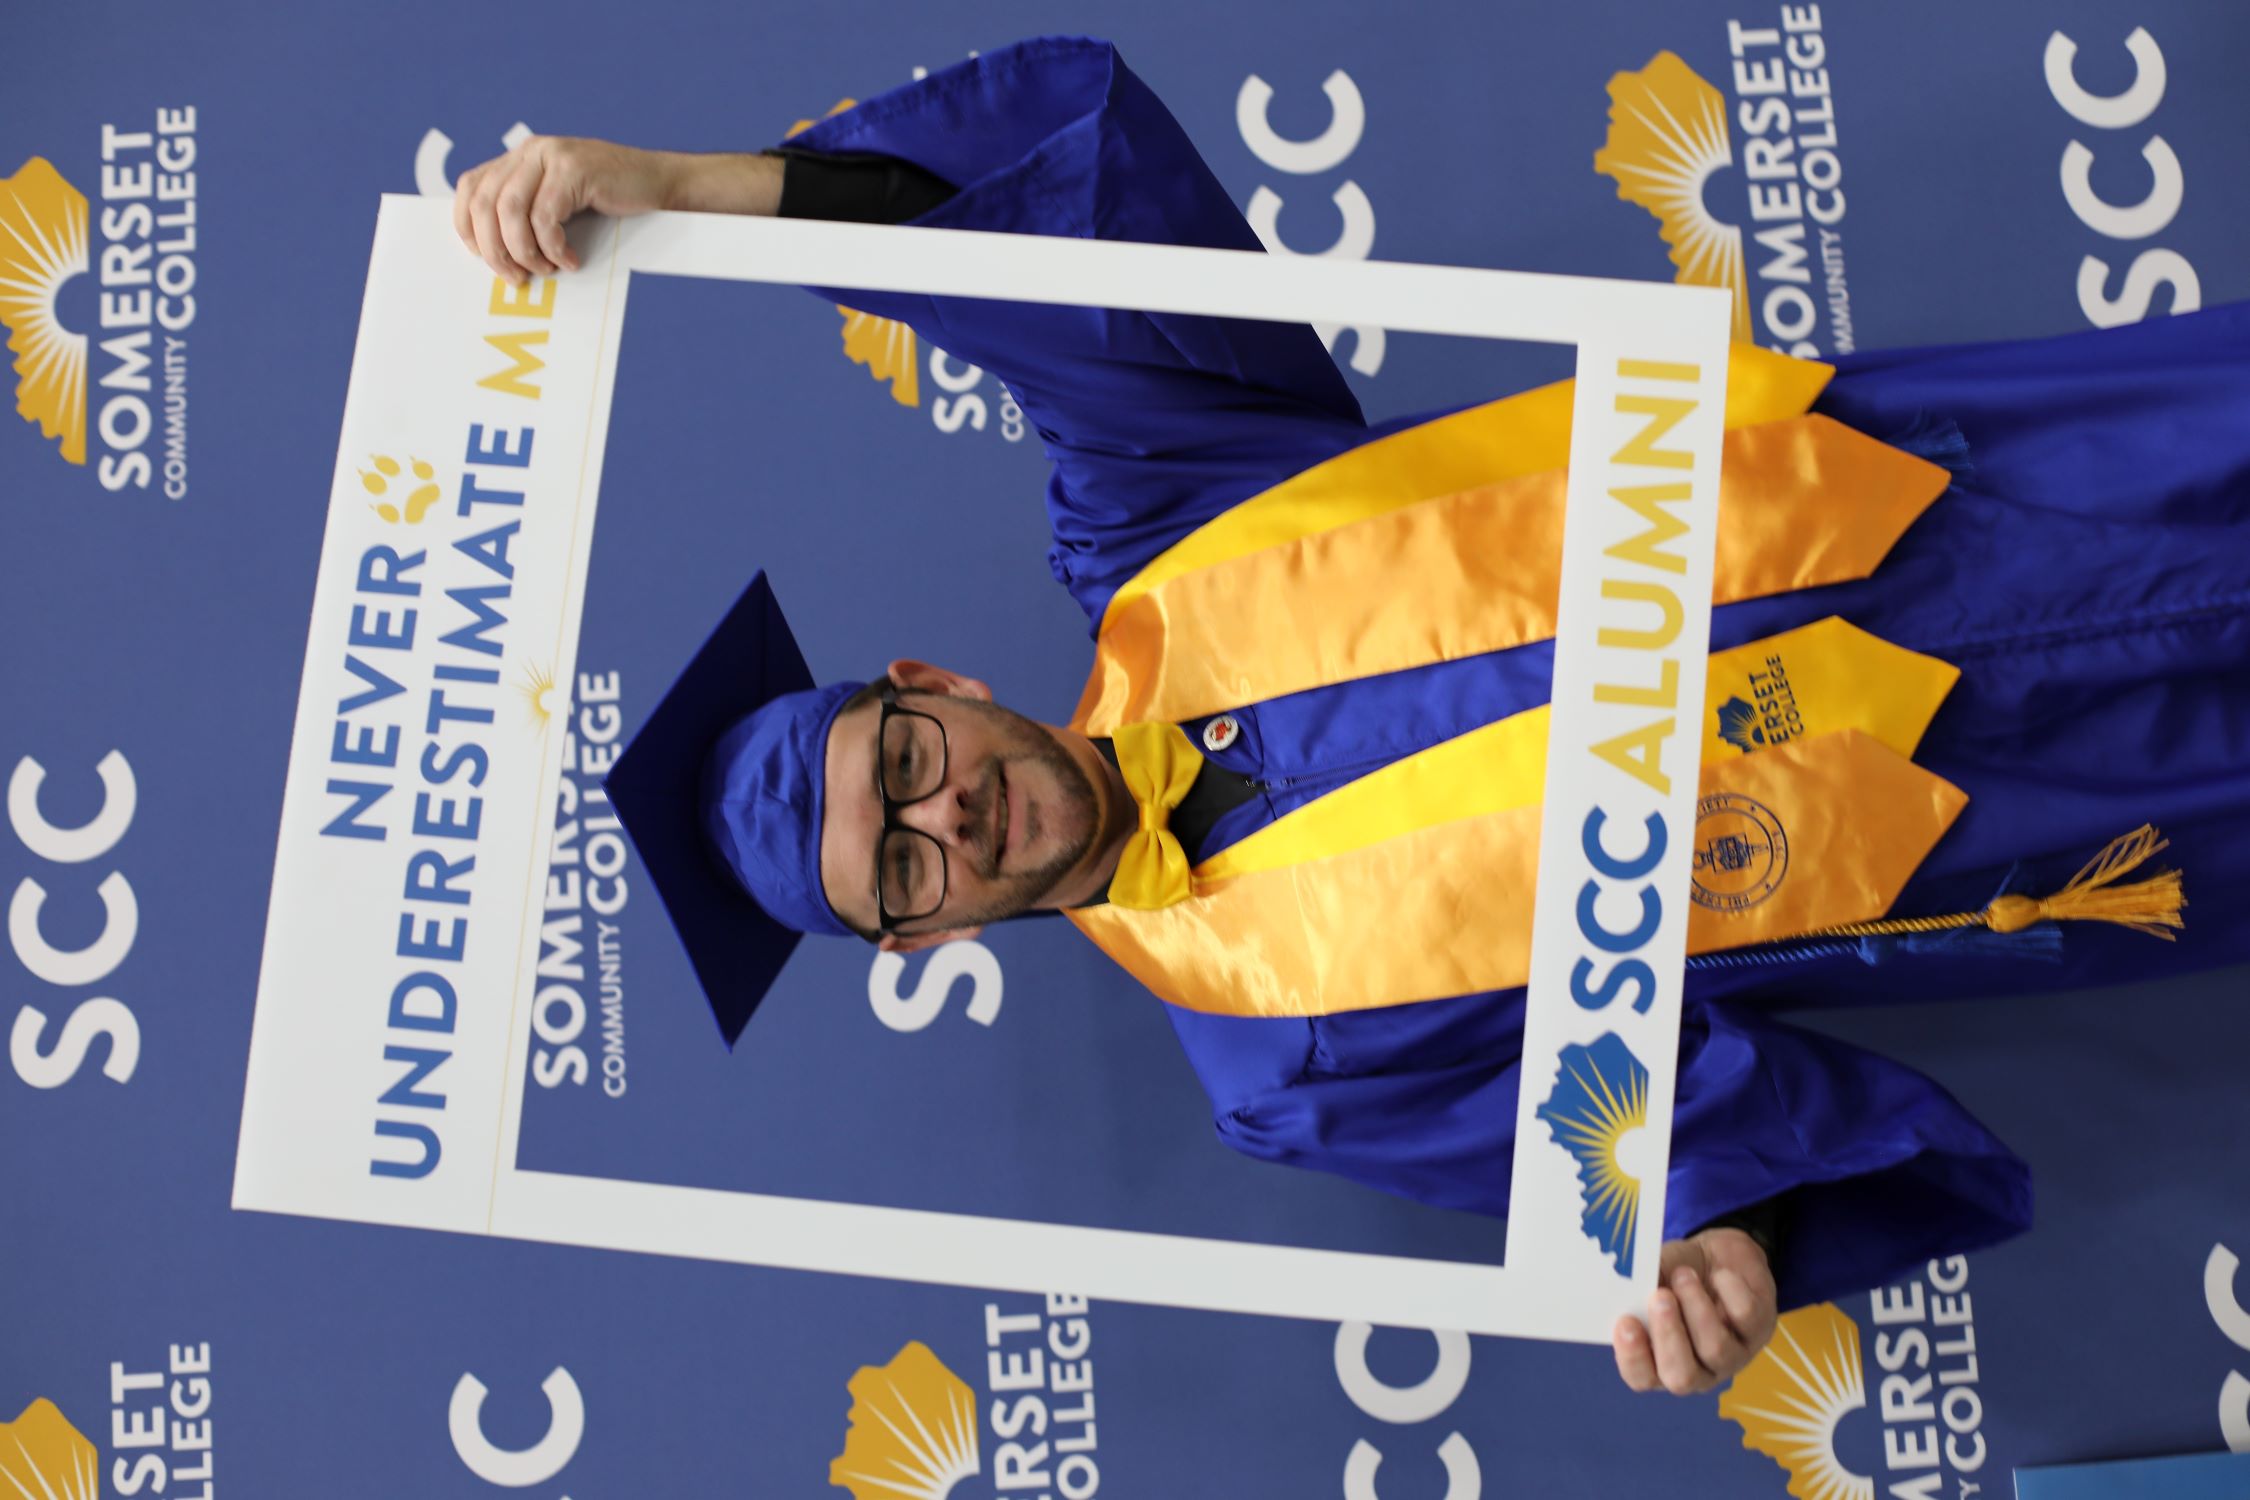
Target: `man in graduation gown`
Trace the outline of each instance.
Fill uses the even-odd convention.
[[[853,291],[831,293],[1003,378],[1050,455],[1051,567],[1096,627],[1096,669],[1071,723],[1046,726],[996,707],[975,677],[904,659],[879,683],[814,686],[761,584],[729,616],[765,632],[754,670],[699,658],[635,743],[672,811],[619,780],[613,790],[732,1040],[766,984],[710,956],[730,935],[762,922],[919,949],[1032,907],[1060,908],[1161,996],[1231,1146],[1451,1208],[1505,1214],[1518,1090],[1530,849],[1495,833],[1536,828],[1535,759],[1458,823],[1396,791],[1402,768],[1439,768],[1450,746],[1504,759],[1536,741],[1551,671],[1551,534],[1537,529],[1561,494],[1553,392],[1372,428],[1311,330],[1281,324]],[[1647,1327],[1621,1320],[1614,1345],[1628,1385],[1701,1391],[1745,1364],[1785,1308],[1878,1284],[1927,1257],[1989,1246],[2030,1224],[2028,1169],[1940,1088],[1906,1067],[1773,1019],[1774,1009],[2141,979],[2250,957],[2250,924],[2207,921],[2168,944],[2010,895],[2071,889],[2150,931],[2177,920],[2108,884],[2150,852],[2146,838],[2073,882],[2086,854],[2141,822],[2161,824],[2202,903],[2224,912],[2250,885],[2250,579],[2237,529],[2250,519],[2250,309],[2234,308],[2039,343],[1860,355],[1829,371],[1742,350],[1731,375],[1704,805],[1785,809],[1788,849],[1769,812],[1699,828],[1698,901],[1678,1066],[1664,1268]],[[455,223],[467,245],[511,279],[571,268],[560,226],[575,212],[672,208],[793,214],[1256,250],[1259,244],[1167,111],[1104,43],[1046,38],[983,56],[827,119],[774,153],[696,158],[539,137],[462,178]],[[1327,932],[1243,896],[1277,881],[1361,915]],[[1373,801],[1376,832],[1284,848],[1298,826]],[[1730,927],[1787,876],[1817,897],[1779,925]],[[666,815],[704,841],[702,873],[653,848]],[[1385,632],[1402,598],[1438,617],[1435,646]],[[652,747],[667,719],[706,725],[687,760]],[[1924,933],[1845,924],[1948,914],[1977,920]],[[1497,554],[1504,576],[1450,578]],[[1840,513],[1878,518],[1849,545]]]

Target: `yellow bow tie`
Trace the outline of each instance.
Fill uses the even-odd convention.
[[[1119,769],[1139,811],[1139,827],[1126,841],[1108,894],[1111,905],[1134,910],[1152,910],[1174,904],[1191,894],[1190,864],[1180,840],[1168,828],[1169,813],[1188,795],[1204,759],[1176,724],[1165,722],[1144,722],[1120,727],[1111,735]]]

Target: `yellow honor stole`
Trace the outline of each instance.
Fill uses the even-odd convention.
[[[1529,709],[1399,760],[1297,809],[1192,869],[1165,823],[1201,761],[1173,722],[1294,692],[1551,638],[1556,605],[1571,389],[1567,382],[1457,413],[1340,454],[1235,507],[1163,552],[1111,600],[1073,728],[1111,737],[1142,816],[1105,905],[1068,912],[1075,924],[1160,998],[1196,1010],[1267,1016],[1317,1015],[1522,985],[1527,974],[1549,710]],[[1967,800],[1909,758],[1958,671],[1832,618],[1710,657],[1690,952],[1754,944],[1879,918]],[[1737,345],[1731,360],[1714,601],[1728,602],[1866,576],[1947,484],[1947,471],[1806,411],[1830,370]],[[1649,526],[1628,548],[1656,550],[1686,529],[1662,507],[1686,488],[1659,485],[1618,494]],[[1661,737],[1629,735],[1595,750],[1662,790]],[[1661,709],[1674,695],[1669,684],[1608,692]]]

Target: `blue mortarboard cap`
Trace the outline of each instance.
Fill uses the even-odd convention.
[[[814,687],[811,673],[761,570],[754,577],[629,743],[603,781],[695,970],[730,1049],[805,931],[851,935],[826,902],[819,871],[826,737],[837,712],[862,683]]]

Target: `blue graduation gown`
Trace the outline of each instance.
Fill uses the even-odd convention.
[[[2250,575],[2240,539],[2250,506],[2250,306],[2035,342],[1849,356],[1817,408],[1886,440],[1944,449],[1956,423],[1968,446],[1954,483],[1870,579],[1719,608],[1714,650],[1833,614],[1964,669],[1916,757],[1972,799],[1893,909],[1906,914],[1978,908],[2000,889],[2053,890],[2109,838],[2152,820],[2170,836],[2198,907],[2230,911],[2250,889]],[[1779,1272],[1785,1308],[1881,1283],[1927,1257],[1981,1248],[2030,1225],[2029,1170],[1943,1090],[1913,1069],[1773,1019],[1773,1010],[2137,979],[2250,957],[2250,925],[2204,920],[2171,945],[2110,928],[2074,927],[2056,964],[1865,943],[1751,966],[1691,970],[1683,1024],[1665,1232],[1676,1236],[1742,1206],[1786,1192],[1793,1220]],[[1314,333],[1299,325],[849,291],[820,294],[910,324],[930,343],[999,374],[1036,427],[1054,466],[1047,491],[1054,572],[1096,623],[1113,592],[1167,545],[1236,502],[1403,422],[1372,429]],[[1323,1169],[1443,1207],[1506,1213],[1524,998],[1520,989],[1302,1020],[1169,1013],[1227,1143],[1258,1158]],[[1257,240],[1166,109],[1105,43],[1049,37],[977,58],[820,123],[795,144],[911,160],[960,189],[916,224],[1257,250]],[[1199,859],[1353,775],[1548,698],[1552,648],[1540,644],[1239,707],[1242,736],[1216,759],[1277,789],[1224,817],[1193,856]]]

